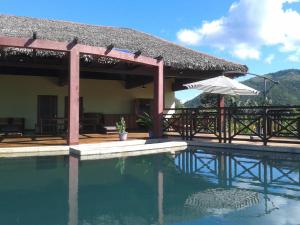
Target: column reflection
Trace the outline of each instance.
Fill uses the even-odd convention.
[[[79,159],[76,157],[70,155],[69,158],[69,203],[68,201],[69,209],[69,216],[68,225],[77,225],[78,223],[78,175],[79,175],[78,171]]]
[[[164,222],[164,214],[163,205],[164,185],[164,175],[162,171],[160,169],[158,172],[158,220],[159,224],[163,224]]]

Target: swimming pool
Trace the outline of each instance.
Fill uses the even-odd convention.
[[[49,224],[58,225],[68,224],[73,225],[78,224],[82,225],[99,224],[114,225],[123,224],[138,225],[149,224],[244,224],[266,224],[273,225],[300,224],[300,158],[296,155],[269,154],[234,151],[216,151],[207,149],[181,152],[175,155],[168,154],[89,161],[80,161],[75,157],[43,157],[0,159],[0,224],[7,225],[45,225]]]

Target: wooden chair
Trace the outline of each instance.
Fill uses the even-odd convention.
[[[23,135],[25,127],[25,118],[16,118],[10,117],[12,118],[0,118],[0,131],[6,136],[14,135],[21,136]]]

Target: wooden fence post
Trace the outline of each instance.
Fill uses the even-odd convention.
[[[227,141],[227,121],[226,123],[227,117],[227,109],[223,108],[223,140],[225,144]]]
[[[229,143],[233,142],[232,141],[231,135],[232,137],[231,130],[231,108],[228,108],[228,112],[226,113],[228,113],[227,118],[228,116],[228,135]]]
[[[265,106],[263,106],[263,143],[266,147],[267,143],[267,110]]]

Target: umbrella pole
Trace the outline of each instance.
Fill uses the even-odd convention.
[[[219,118],[219,136],[220,134],[219,142],[222,142],[222,138],[224,135],[224,129],[223,125],[224,123],[224,119],[225,115],[224,114],[225,100],[225,96],[221,94],[219,94],[218,97],[218,102]]]

